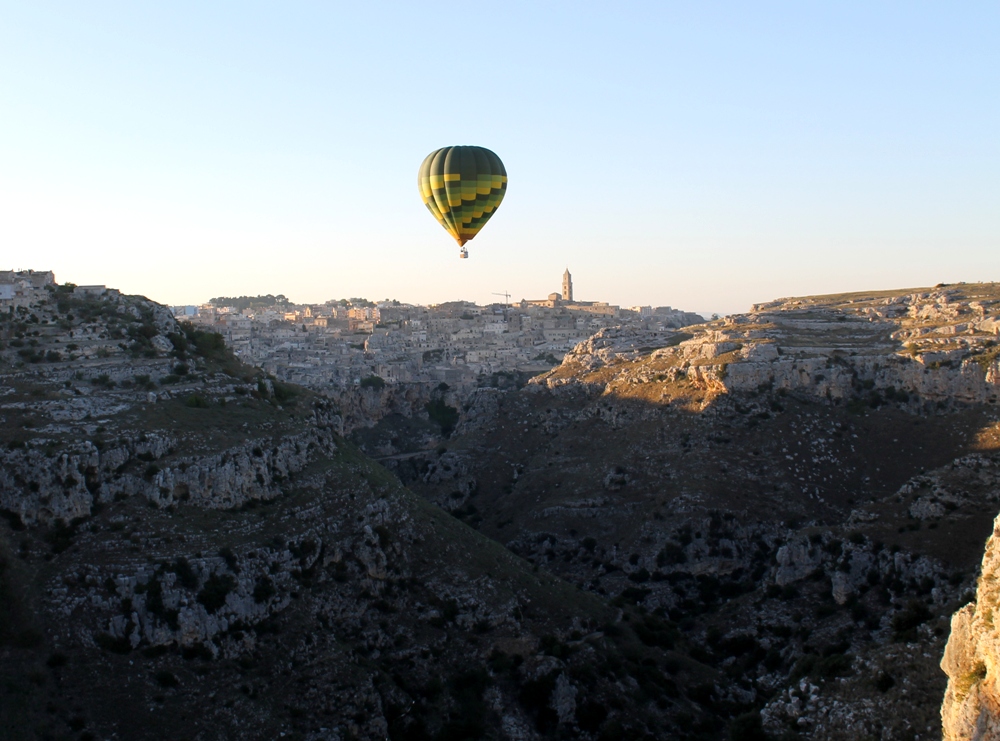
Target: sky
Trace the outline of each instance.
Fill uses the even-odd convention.
[[[577,299],[723,313],[746,311],[752,302],[797,295],[1000,279],[1000,3],[845,0],[837,2],[562,2],[444,3],[380,2],[0,2],[0,268],[52,269],[59,281],[105,284],[168,304],[198,304],[216,296],[282,293],[298,303],[356,296],[418,303],[536,298],[560,289],[562,270],[571,269]],[[453,143],[486,146],[501,156],[510,177],[505,201],[460,261],[456,244],[421,204],[415,177],[425,154]]]

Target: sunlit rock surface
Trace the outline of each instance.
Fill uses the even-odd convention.
[[[926,289],[858,293],[777,300],[754,306],[750,312],[664,334],[610,328],[577,345],[558,367],[534,380],[550,388],[581,382],[613,391],[631,387],[631,395],[641,395],[652,401],[666,401],[677,394],[665,386],[687,383],[711,396],[727,393],[769,390],[805,393],[830,400],[874,402],[878,399],[904,397],[915,405],[929,402],[996,403],[998,391],[997,338],[1000,327],[1000,285],[983,283],[949,285]]]
[[[943,736],[946,741],[983,741],[1000,738],[1000,693],[997,686],[997,677],[1000,670],[1000,626],[995,624],[1000,598],[1000,517],[994,522],[994,532],[987,542],[975,602],[968,604],[954,614],[951,624],[951,633],[941,664],[949,679],[941,711]]]

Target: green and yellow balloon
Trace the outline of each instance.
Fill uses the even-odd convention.
[[[425,158],[419,170],[418,183],[423,202],[430,212],[458,243],[461,249],[460,257],[468,258],[465,243],[474,238],[500,205],[507,187],[507,176],[503,164],[497,155],[488,149],[476,146],[451,146],[436,150]]]

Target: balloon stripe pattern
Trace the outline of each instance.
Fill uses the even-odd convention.
[[[418,184],[423,202],[430,212],[461,246],[475,237],[499,206],[505,194],[507,183],[506,171],[499,157],[490,150],[476,146],[452,146],[435,150],[424,159],[418,174]]]

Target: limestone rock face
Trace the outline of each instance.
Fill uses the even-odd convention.
[[[312,448],[329,453],[336,449],[329,426],[308,426],[303,432],[273,442],[265,438],[255,439],[212,455],[170,457],[178,440],[162,434],[121,435],[115,446],[98,448],[92,441],[82,440],[65,446],[66,452],[50,458],[50,441],[46,439],[26,442],[22,447],[0,452],[0,508],[17,515],[22,522],[32,525],[60,520],[67,522],[90,515],[95,506],[139,495],[162,507],[189,500],[204,507],[226,509],[243,505],[250,500],[271,500],[278,494],[280,482],[308,465],[307,451]],[[130,463],[135,470],[131,473],[124,470]]]
[[[407,417],[419,415],[432,396],[433,384],[391,384],[378,389],[372,388],[350,387],[338,393],[337,398],[343,417],[343,432],[347,433],[360,428],[373,426],[381,419],[392,414],[401,414]]]
[[[975,602],[968,604],[955,613],[951,622],[951,632],[941,664],[949,679],[941,710],[942,722],[942,736],[945,741],[983,741],[1000,738],[1000,692],[997,685],[997,678],[1000,673],[1000,629],[995,624],[995,617],[1000,601],[1000,516],[994,523],[994,531],[987,543]]]
[[[459,435],[486,429],[494,422],[498,411],[498,401],[506,392],[500,389],[486,388],[481,388],[473,391],[466,401],[464,412],[455,432]]]
[[[571,352],[566,355],[563,362],[570,365],[581,366],[589,370],[598,368],[611,362],[624,359],[633,359],[655,348],[661,348],[678,335],[673,332],[662,332],[638,330],[626,327],[604,328],[588,339],[575,346]]]
[[[1000,378],[996,340],[1000,326],[999,301],[974,299],[983,291],[994,291],[996,286],[963,285],[932,290],[869,295],[850,294],[779,300],[754,306],[751,312],[684,328],[678,332],[642,332],[625,328],[606,328],[566,354],[562,365],[531,381],[551,389],[573,383],[596,386],[601,393],[615,387],[686,383],[711,395],[758,392],[766,389],[842,403],[877,406],[886,400],[910,405],[914,409],[925,403],[997,403]]]
[[[816,567],[819,561],[814,549],[812,555],[807,542],[797,542],[779,547],[776,557],[778,565],[775,576],[775,583],[779,586],[785,586],[803,578]]]
[[[5,315],[0,337],[0,511],[29,527],[79,522],[109,504],[141,495],[153,507],[168,507],[187,502],[208,509],[228,509],[275,500],[286,481],[299,474],[316,454],[331,455],[336,449],[335,437],[344,431],[344,417],[327,402],[298,402],[259,371],[240,365],[218,347],[208,350],[212,337],[179,325],[167,308],[139,296],[124,296],[115,291],[84,299],[74,298],[62,289],[40,292],[25,323]],[[203,436],[198,433],[216,429],[233,408],[243,415],[236,434]]]

